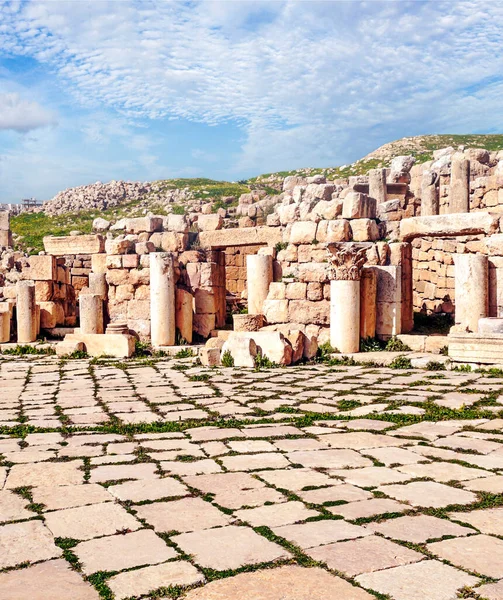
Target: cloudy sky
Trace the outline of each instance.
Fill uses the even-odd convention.
[[[503,1],[391,2],[282,1],[252,2],[238,0],[214,1],[100,0],[0,1],[0,201],[11,202],[30,195],[46,200],[65,187],[115,179],[141,180],[202,176],[233,181],[261,173],[307,166],[336,166],[355,160],[385,142],[405,136],[432,133],[501,133],[503,128]]]

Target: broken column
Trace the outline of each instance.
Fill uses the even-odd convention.
[[[387,197],[386,178],[386,169],[371,169],[368,174],[369,176],[369,196],[376,199],[378,205],[379,204],[387,201]]]
[[[421,184],[421,216],[430,216],[439,214],[439,189],[438,184],[439,178],[438,173],[430,171],[425,171],[423,174]]]
[[[175,300],[175,286],[173,257],[172,253],[162,252],[150,254],[150,301],[151,323],[151,340],[154,347],[175,345],[175,317],[176,313]]]
[[[328,250],[332,279],[330,285],[330,345],[342,353],[353,353],[359,351],[360,341],[360,299],[361,275],[363,264],[366,259],[366,249],[342,248],[334,251]]]
[[[37,318],[37,306],[35,300],[35,285],[33,281],[18,281],[16,289],[16,308],[17,330],[17,343],[27,343],[34,342],[37,337],[37,331],[38,327]]]
[[[477,332],[479,319],[488,316],[488,256],[480,254],[458,254],[454,256],[455,270],[455,331],[460,332],[468,331]]]
[[[6,302],[2,302],[0,305],[0,343],[5,343],[10,341],[10,331],[11,313],[10,304]]]
[[[12,235],[10,229],[10,212],[8,211],[0,210],[0,247],[13,247]]]
[[[375,270],[363,268],[360,282],[360,339],[375,338],[376,328],[376,302],[377,276]]]
[[[83,334],[104,334],[103,306],[103,301],[100,294],[85,293],[81,293],[79,297],[80,317],[80,332]]]
[[[264,301],[266,300],[269,290],[269,286],[273,279],[273,275],[272,256],[256,254],[246,256],[247,277],[248,309],[248,314],[262,314]]]
[[[466,159],[453,159],[451,167],[451,175],[449,201],[449,213],[466,213],[470,211],[470,161]]]
[[[375,266],[371,268],[376,272],[377,278],[377,295],[376,310],[377,314],[376,323],[376,336],[382,339],[387,340],[401,333],[402,333],[402,270],[401,266]]]
[[[105,273],[94,273],[92,272],[88,274],[88,283],[89,289],[91,293],[100,295],[101,299],[105,302],[107,300],[108,290],[108,286],[106,281],[106,277]]]

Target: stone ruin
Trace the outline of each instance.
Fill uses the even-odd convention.
[[[183,344],[204,344],[199,353],[204,364],[219,365],[224,354],[230,354],[236,366],[252,366],[259,352],[280,365],[314,357],[319,345],[327,342],[344,355],[359,352],[361,339],[399,337],[416,351],[437,352],[447,344],[453,361],[488,364],[503,364],[503,154],[474,149],[462,151],[449,148],[434,153],[434,160],[417,166],[411,156],[394,158],[390,168],[371,169],[367,175],[327,182],[323,176],[285,178],[282,193],[272,199],[261,194],[244,194],[237,209],[238,227],[228,227],[221,212],[215,214],[148,216],[123,220],[111,227],[100,218],[95,226],[103,233],[44,238],[44,253],[29,257],[13,250],[8,211],[0,211],[0,246],[4,248],[0,266],[0,342],[33,343],[39,335],[64,337],[56,349],[62,355],[81,349],[92,355],[131,356],[137,339],[150,342],[154,348],[167,349]],[[455,323],[448,336],[411,335],[415,312],[454,315]]]

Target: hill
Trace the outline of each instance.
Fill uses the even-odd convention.
[[[221,182],[203,178],[193,179],[171,179],[142,183],[111,182],[107,184],[98,183],[62,191],[46,204],[44,212],[34,213],[24,213],[12,219],[12,230],[18,240],[18,248],[34,253],[42,250],[42,238],[46,235],[68,235],[72,231],[91,232],[93,219],[100,217],[114,221],[124,217],[140,216],[149,212],[160,214],[190,212],[195,206],[210,203],[213,212],[222,207],[228,209],[236,206],[240,195],[259,188],[271,195],[281,192],[283,178],[291,175],[304,177],[323,173],[330,180],[368,173],[368,169],[388,166],[394,157],[404,155],[413,155],[419,164],[432,159],[435,150],[451,146],[478,147],[493,151],[503,149],[503,135],[497,134],[469,135],[432,135],[403,138],[383,145],[354,163],[337,167],[317,168],[306,168],[265,174],[240,182]]]

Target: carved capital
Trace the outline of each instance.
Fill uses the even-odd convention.
[[[333,253],[328,247],[327,252],[330,265],[330,275],[332,279],[339,280],[360,280],[363,266],[366,261],[366,248],[359,249],[350,246],[348,247],[337,247]]]

